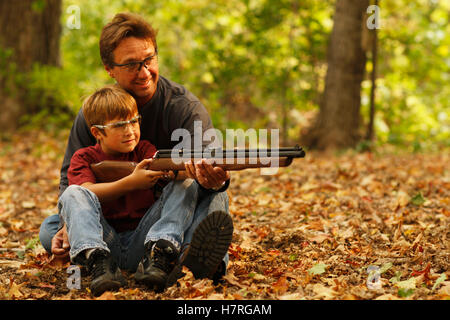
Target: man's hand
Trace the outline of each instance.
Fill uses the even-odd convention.
[[[186,173],[188,177],[196,180],[202,186],[207,189],[220,189],[229,178],[230,180],[230,175],[228,171],[226,171],[219,167],[215,167],[211,164],[205,159],[196,162],[195,164],[191,161],[185,163]]]
[[[54,255],[56,259],[66,260],[70,257],[69,256],[70,245],[67,232],[66,225],[64,225],[64,227],[57,232],[53,238],[51,244],[51,250]]]

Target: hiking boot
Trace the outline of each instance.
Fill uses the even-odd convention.
[[[193,274],[195,278],[207,278],[212,279],[216,282],[224,275],[225,271],[222,265],[222,261],[227,251],[232,239],[233,229],[233,223],[230,215],[222,211],[215,211],[207,216],[198,226],[194,232],[192,240],[176,267],[169,277],[167,286],[171,286],[180,278],[184,275],[181,271],[184,264]]]
[[[144,256],[137,268],[135,275],[135,279],[139,282],[144,283],[149,288],[159,292],[163,291],[165,289],[168,277],[174,267],[179,254],[179,252],[172,243],[163,239],[161,239],[156,242],[149,242],[146,246]]]
[[[107,291],[117,290],[121,287],[126,285],[126,281],[121,272],[117,264],[112,257],[110,253],[105,250],[99,249],[95,249],[89,256],[87,263],[88,271],[92,278],[91,280],[90,289],[94,296],[98,296]]]

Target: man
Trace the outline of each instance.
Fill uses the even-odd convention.
[[[203,132],[212,128],[212,122],[205,108],[197,98],[182,86],[159,75],[156,33],[152,27],[138,15],[129,13],[120,13],[115,16],[112,21],[103,28],[100,38],[100,55],[106,71],[124,89],[133,95],[137,103],[139,112],[142,117],[141,132],[141,139],[150,141],[159,149],[169,149],[179,145],[179,141],[172,141],[172,132],[181,128],[189,131],[191,141],[186,145],[195,146],[194,130],[196,121],[201,123]],[[186,231],[184,239],[184,249],[179,263],[169,278],[172,282],[178,275],[173,273],[180,270],[183,264],[188,266],[197,278],[206,277],[217,279],[225,273],[228,258],[227,251],[230,241],[222,241],[224,232],[232,231],[232,223],[228,211],[228,198],[226,192],[230,179],[229,173],[202,160],[196,163],[185,163],[186,173],[199,190],[199,198],[197,202],[191,227]],[[67,171],[73,153],[79,149],[95,144],[95,139],[92,135],[80,109],[72,127],[61,171],[60,196],[67,187]],[[40,239],[45,249],[60,258],[67,257],[69,250],[68,235],[58,214],[47,218],[41,226]],[[215,217],[201,223],[212,212],[222,212],[221,216]],[[148,248],[142,248],[144,257],[152,254]],[[193,185],[180,182],[178,190],[184,185]],[[135,269],[138,265],[131,265],[127,269]],[[201,141],[204,146],[210,141]]]

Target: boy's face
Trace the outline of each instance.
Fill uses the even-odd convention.
[[[90,128],[92,133],[99,143],[103,151],[104,152],[109,155],[115,155],[123,153],[128,153],[134,150],[140,139],[140,131],[139,118],[138,113],[127,119],[119,119],[117,118],[109,121],[103,125],[103,129],[93,126]]]

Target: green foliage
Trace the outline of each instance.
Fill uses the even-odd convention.
[[[6,76],[14,73],[14,64],[7,65],[10,71],[0,73],[0,82],[26,82],[29,87],[29,99],[38,111],[22,121],[37,125],[43,120],[67,126],[71,118],[80,107],[83,97],[112,80],[105,72],[99,56],[98,42],[101,29],[117,12],[126,11],[136,12],[147,18],[159,32],[158,40],[160,69],[161,74],[184,85],[200,98],[210,112],[215,126],[222,130],[226,128],[279,128],[288,132],[290,139],[297,140],[300,130],[308,122],[301,116],[304,111],[317,110],[324,85],[327,63],[327,45],[332,26],[335,1],[298,0],[178,0],[156,1],[132,0],[64,0],[61,21],[63,32],[61,41],[62,69],[36,66],[30,75],[22,79]],[[363,140],[358,146],[358,151],[364,151],[384,143],[407,146],[413,153],[439,146],[450,147],[449,70],[450,25],[448,21],[449,2],[444,0],[394,1],[380,1],[381,27],[378,31],[379,41],[378,76],[376,97],[375,144]],[[369,77],[372,66],[370,61],[367,65],[367,79],[363,81],[362,108],[363,125],[368,122],[370,87]],[[80,7],[81,29],[70,29],[66,24],[71,13],[65,11],[71,4]],[[0,51],[0,70],[8,70],[4,66],[9,52]],[[39,11],[45,1],[36,0],[32,7]]]
[[[450,66],[449,52],[450,44],[450,27],[448,19],[449,2],[444,0],[434,1],[421,0],[412,2],[387,0],[380,2],[381,26],[379,33],[379,49],[377,91],[377,116],[375,124],[377,136],[380,143],[391,143],[397,145],[405,145],[415,152],[434,147],[436,143],[448,147],[450,139],[450,109],[448,103],[450,96],[450,89],[448,85]],[[368,108],[370,89],[369,81],[365,80],[362,101],[364,114],[368,116]]]
[[[43,66],[35,63],[32,71],[26,75],[26,80],[25,84],[27,92],[25,99],[26,106],[29,112],[21,118],[21,122],[27,127],[43,126],[48,129],[55,127],[60,128],[69,127],[75,114],[75,110],[80,107],[80,101],[81,91],[75,76],[67,69],[63,69],[51,66]]]
[[[46,0],[34,0],[31,5],[32,6],[32,10],[36,12],[37,13],[42,13],[45,8],[46,4]]]
[[[10,61],[13,54],[13,49],[6,49],[0,48],[0,83],[2,91],[6,94],[10,96],[17,96],[17,83],[20,81],[19,76],[10,76],[13,75],[17,75],[17,66],[14,62]]]

